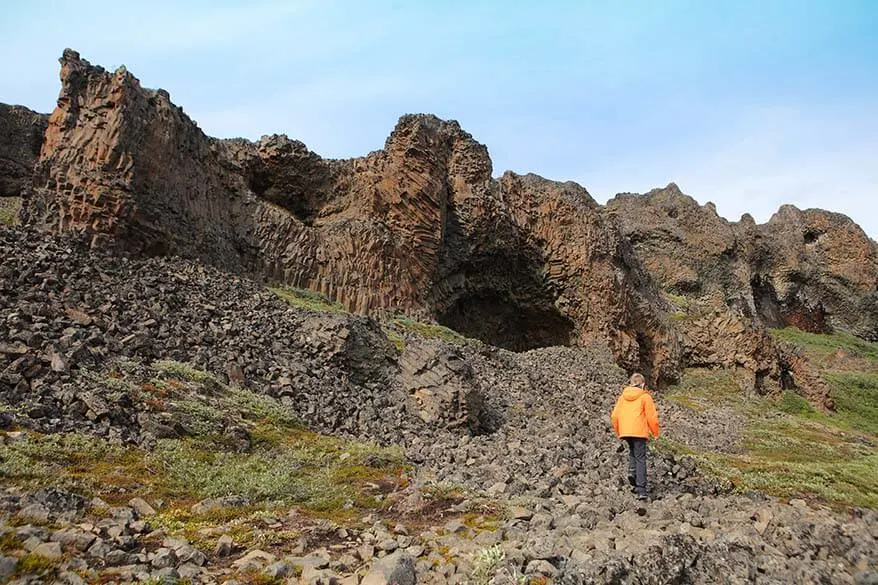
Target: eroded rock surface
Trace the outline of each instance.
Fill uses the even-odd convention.
[[[62,92],[50,122],[26,212],[32,223],[55,232],[82,232],[96,245],[141,254],[177,254],[197,257],[214,265],[253,272],[296,286],[321,292],[351,310],[369,314],[391,309],[434,319],[490,343],[518,350],[607,339],[625,367],[643,369],[655,382],[675,379],[680,366],[675,334],[661,318],[664,305],[617,230],[602,219],[599,209],[584,188],[511,173],[496,182],[487,150],[454,122],[427,115],[403,115],[382,149],[360,159],[326,161],[285,136],[268,136],[257,142],[209,139],[161,90],[145,90],[124,67],[112,73],[91,65],[69,49],[61,59]]]
[[[19,197],[30,182],[33,172],[33,168],[39,157],[41,146],[47,125],[47,115],[34,112],[25,107],[0,104],[0,197]]]
[[[846,216],[819,210],[800,210],[786,204],[765,225],[758,225],[746,214],[739,223],[730,222],[718,216],[712,203],[701,206],[673,185],[641,195],[621,194],[607,203],[606,214],[615,220],[634,247],[637,256],[674,306],[671,316],[681,334],[682,353],[686,364],[697,366],[742,368],[742,388],[769,393],[784,385],[795,385],[817,405],[832,408],[828,387],[810,365],[790,348],[774,342],[764,329],[772,327],[795,326],[811,332],[845,331],[869,340],[878,338],[878,245]]]
[[[836,511],[797,499],[785,502],[757,494],[732,495],[727,484],[702,475],[694,458],[652,451],[649,470],[652,502],[635,502],[624,477],[627,452],[612,432],[608,414],[626,377],[603,345],[541,348],[518,353],[476,343],[454,345],[409,334],[401,351],[385,337],[381,324],[369,317],[292,308],[255,282],[180,258],[129,259],[88,247],[78,239],[0,228],[0,327],[0,442],[25,445],[40,435],[75,433],[116,444],[151,448],[158,440],[187,438],[194,420],[172,400],[156,403],[144,389],[157,373],[147,367],[171,359],[210,375],[193,387],[218,406],[219,384],[238,385],[283,407],[309,428],[400,446],[411,468],[411,483],[398,496],[412,507],[387,511],[399,516],[355,518],[342,525],[310,519],[273,503],[246,521],[271,549],[240,543],[241,520],[224,522],[225,512],[255,504],[237,493],[192,504],[191,513],[202,519],[197,542],[179,531],[170,534],[163,502],[149,494],[114,505],[56,488],[31,490],[5,483],[0,494],[0,533],[6,546],[0,568],[11,573],[27,552],[39,551],[59,581],[135,581],[184,578],[203,583],[222,582],[242,574],[351,582],[403,572],[408,582],[450,584],[484,578],[516,584],[525,575],[572,583],[748,583],[761,574],[767,583],[857,582],[877,563],[875,510]],[[740,422],[720,412],[694,411],[656,397],[665,433],[675,441],[720,452],[734,452],[742,440]],[[466,497],[440,506],[425,497],[426,488],[450,485],[466,488]],[[226,445],[251,449],[244,426],[224,429]],[[437,400],[425,413],[417,389],[434,389]],[[465,397],[479,397],[477,425],[472,425],[474,412]]]
[[[638,257],[664,290],[677,295],[708,298],[714,306],[727,307],[753,321],[768,327],[796,326],[806,331],[821,332],[837,329],[871,340],[878,338],[878,246],[847,216],[816,209],[802,210],[786,204],[765,224],[757,225],[748,214],[738,222],[730,222],[718,216],[712,203],[702,206],[671,184],[643,195],[622,194],[607,203],[607,211],[616,218],[624,233],[634,244]]]

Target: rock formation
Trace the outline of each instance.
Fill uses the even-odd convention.
[[[718,216],[712,203],[701,206],[672,184],[644,195],[620,194],[606,204],[606,214],[614,218],[634,247],[635,253],[675,307],[672,317],[682,333],[681,341],[686,364],[742,368],[742,374],[745,387],[777,384],[785,373],[816,403],[830,408],[829,390],[805,360],[784,347],[778,347],[762,330],[767,327],[795,326],[811,332],[845,331],[869,340],[878,339],[878,246],[849,217],[820,210],[801,211],[790,205],[783,206],[766,224],[758,226],[748,214],[738,222],[730,222]]]
[[[137,255],[178,255],[196,258],[216,266],[321,293],[356,313],[396,312],[437,321],[471,337],[513,350],[606,341],[623,368],[644,371],[656,386],[673,381],[686,364],[740,368],[743,388],[770,392],[789,379],[790,363],[760,327],[793,323],[810,329],[841,328],[871,339],[876,336],[876,245],[843,216],[784,208],[766,227],[745,221],[732,225],[671,187],[642,196],[620,195],[602,209],[581,186],[508,172],[494,180],[488,150],[453,122],[426,115],[403,115],[382,149],[351,160],[325,160],[287,136],[267,136],[255,143],[242,139],[219,140],[206,136],[162,90],[147,90],[123,67],[111,74],[67,49],[61,59],[61,90],[25,200],[24,217],[33,225],[54,232],[83,233],[91,245]],[[818,403],[827,405],[825,387],[809,390]],[[698,305],[681,311],[680,298]]]
[[[436,320],[494,344],[516,349],[608,339],[622,365],[645,370],[658,383],[676,378],[679,366],[676,336],[662,317],[664,303],[616,230],[602,219],[599,208],[582,187],[509,174],[496,182],[487,150],[456,124],[425,115],[403,116],[382,149],[358,160],[326,161],[284,136],[267,137],[258,142],[210,139],[169,100],[168,92],[147,90],[123,67],[112,74],[92,65],[68,49],[61,60],[62,92],[49,124],[26,213],[32,223],[55,232],[84,232],[94,246],[109,246],[136,254],[175,254],[197,257],[215,265],[258,273],[270,279],[321,292],[352,310],[365,313],[395,310]]]
[[[34,165],[38,159],[47,124],[47,116],[32,111],[24,107],[0,104],[0,198],[20,196],[31,180]]]
[[[748,214],[738,222],[729,222],[718,216],[712,203],[702,206],[671,184],[643,195],[621,194],[607,203],[607,212],[615,217],[646,268],[665,291],[679,296],[704,299],[712,307],[727,307],[753,321],[768,327],[796,326],[811,332],[846,331],[869,340],[878,340],[878,246],[850,219],[840,214],[813,209],[803,211],[786,204],[764,225],[757,225]]]

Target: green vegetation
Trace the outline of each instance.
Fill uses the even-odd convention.
[[[406,349],[405,334],[413,334],[425,339],[439,339],[448,343],[464,345],[473,341],[468,339],[451,329],[433,322],[416,320],[405,316],[388,317],[383,323],[382,328],[389,341],[401,352]],[[342,313],[347,311],[338,303],[332,302],[323,295],[317,292],[285,286],[268,288],[276,295],[292,306],[318,312]]]
[[[58,486],[120,504],[135,496],[160,498],[170,503],[169,510],[186,509],[193,502],[204,498],[237,495],[246,497],[258,507],[268,502],[279,502],[319,516],[351,517],[363,510],[381,509],[384,494],[403,485],[404,457],[400,449],[324,436],[304,429],[286,407],[270,397],[223,384],[214,376],[188,364],[164,361],[155,363],[151,371],[157,376],[144,384],[131,383],[131,397],[143,404],[144,411],[159,410],[186,430],[186,438],[158,440],[151,448],[115,445],[98,438],[73,433],[48,435],[30,434],[26,439],[0,445],[0,477],[6,482],[32,487]],[[183,525],[199,519],[186,517]],[[252,508],[237,513],[254,513]]]
[[[873,373],[865,372],[846,372],[837,371],[826,373],[826,379],[831,388],[836,410],[835,418],[845,426],[864,433],[878,434],[878,372]]]
[[[801,412],[810,418],[841,429],[860,432],[875,437],[878,433],[878,343],[871,343],[848,334],[838,333],[827,335],[808,333],[795,328],[772,330],[772,335],[779,339],[795,345],[805,353],[806,357],[818,366],[830,388],[836,412],[825,415],[815,412]]]
[[[405,317],[396,317],[392,322],[406,332],[413,333],[425,339],[439,339],[448,343],[463,345],[467,344],[469,340],[465,337],[454,331],[446,327],[435,323],[418,321]]]
[[[275,287],[268,289],[292,306],[319,312],[333,312],[335,313],[344,312],[344,308],[338,303],[332,302],[323,295],[317,292],[285,286]]]
[[[54,571],[55,567],[55,562],[43,556],[31,553],[26,553],[18,559],[18,564],[16,568],[15,574],[21,576],[39,576],[43,577]]]
[[[673,321],[681,322],[688,321],[696,321],[708,314],[708,309],[705,307],[696,299],[665,291],[661,293],[667,302],[671,304],[673,309],[667,316]]]
[[[406,348],[406,344],[404,336],[398,332],[392,329],[387,327],[383,327],[383,331],[388,339],[396,348],[399,352],[403,352]]]
[[[0,534],[0,552],[7,552],[21,548],[22,542],[14,532],[9,531]]]
[[[497,570],[502,562],[505,558],[505,554],[500,545],[499,544],[478,550],[473,557],[472,582],[478,585],[486,585],[491,582]]]
[[[13,226],[18,224],[18,215],[21,203],[21,199],[17,197],[13,197],[9,198],[5,197],[0,199],[0,225]]]
[[[32,435],[26,440],[0,446],[0,478],[31,487],[53,485],[99,496],[109,501],[126,501],[135,494],[183,502],[232,494],[245,496],[256,502],[279,500],[318,512],[345,508],[372,509],[379,507],[370,485],[397,484],[403,471],[403,456],[400,451],[365,443],[351,443],[303,430],[285,429],[278,431],[283,440],[278,445],[260,444],[246,453],[220,451],[215,443],[200,439],[160,440],[152,450],[110,445],[99,439],[76,434]]]
[[[871,343],[846,333],[820,334],[808,333],[793,327],[781,329],[772,329],[771,334],[777,339],[788,342],[803,349],[810,358],[826,358],[839,353],[839,351],[852,353],[868,360],[878,360],[878,343]],[[873,361],[873,367],[878,368],[878,361]]]
[[[691,369],[686,371],[679,385],[670,389],[666,398],[696,411],[705,411],[718,408],[730,409],[744,416],[743,453],[734,455],[698,451],[666,439],[658,442],[659,449],[688,454],[698,459],[704,468],[728,480],[741,491],[758,490],[781,496],[812,496],[834,504],[878,507],[878,356],[878,345],[845,334],[817,335],[793,329],[772,331],[776,337],[796,345],[820,368],[830,387],[836,408],[831,414],[818,411],[807,400],[788,390],[777,398],[759,397],[748,399],[740,392],[732,372],[724,370]]]

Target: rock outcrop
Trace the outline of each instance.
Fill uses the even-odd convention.
[[[28,191],[33,172],[33,168],[38,158],[47,123],[48,116],[34,112],[24,107],[0,104],[0,224],[17,224],[21,206],[21,194]]]
[[[684,297],[701,298],[716,307],[726,307],[754,322],[769,327],[795,326],[811,332],[845,331],[870,340],[878,339],[878,246],[852,221],[844,215],[813,209],[803,211],[786,204],[765,224],[758,226],[748,214],[738,222],[730,222],[718,216],[712,203],[702,206],[671,184],[643,195],[621,194],[607,203],[607,212],[615,217],[647,269],[665,291]]]
[[[620,195],[602,209],[580,185],[509,172],[494,180],[488,150],[455,123],[427,115],[403,115],[382,149],[351,160],[325,160],[285,135],[266,136],[256,143],[241,139],[219,140],[206,136],[162,90],[147,90],[123,67],[111,74],[67,49],[61,60],[62,91],[49,123],[22,214],[31,224],[53,232],[83,233],[91,245],[137,255],[178,255],[196,258],[216,266],[321,293],[351,311],[367,314],[396,312],[437,321],[471,337],[513,350],[606,341],[623,368],[642,371],[659,387],[675,379],[686,364],[740,368],[746,390],[772,391],[784,382],[789,362],[759,327],[792,324],[815,330],[837,327],[871,339],[877,335],[876,245],[844,216],[785,207],[765,226],[724,221],[710,205],[701,207],[673,185],[644,196]],[[681,315],[680,298],[698,307]]]
[[[209,139],[163,92],[144,89],[124,67],[111,74],[66,50],[61,60],[62,93],[51,116],[26,213],[31,223],[54,232],[84,233],[92,244],[138,254],[178,254],[320,292],[355,312],[372,313],[394,310],[435,320],[496,345],[518,350],[608,339],[622,365],[643,370],[658,384],[675,379],[680,365],[675,334],[663,317],[664,303],[615,227],[604,221],[594,200],[578,185],[510,174],[494,181],[488,151],[455,123],[427,115],[403,116],[382,149],[357,160],[326,161],[284,136],[267,137],[258,142]]]
[[[47,115],[36,113],[24,107],[0,104],[0,198],[9,197],[19,197],[29,184],[33,173],[33,168],[38,159],[47,124]]]

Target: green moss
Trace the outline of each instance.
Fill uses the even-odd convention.
[[[7,552],[19,549],[21,548],[22,542],[14,532],[5,532],[0,535],[0,552]]]
[[[284,286],[269,288],[269,290],[292,306],[318,312],[331,312],[335,313],[344,312],[344,308],[338,303],[332,302],[323,295],[313,291]]]
[[[55,566],[55,562],[38,554],[28,553],[18,558],[18,563],[15,574],[21,576],[48,576],[49,573],[54,572]]]
[[[237,573],[235,576],[235,580],[243,585],[281,585],[282,581],[281,579],[271,577],[267,574],[255,569]]]
[[[414,334],[425,339],[439,339],[448,343],[463,345],[468,344],[469,340],[455,331],[438,324],[418,321],[405,317],[397,317],[392,321],[395,325],[406,331]]]
[[[781,496],[805,496],[816,497],[837,505],[878,506],[878,463],[875,410],[877,393],[873,375],[847,372],[827,375],[837,403],[838,413],[827,414],[817,411],[803,398],[788,391],[777,399],[766,397],[745,398],[738,388],[732,371],[694,369],[685,371],[680,384],[670,389],[666,398],[702,412],[721,407],[738,412],[744,419],[744,452],[736,455],[704,452],[663,437],[656,444],[661,451],[693,456],[703,469],[729,481],[741,491],[758,490]]]
[[[406,345],[405,338],[401,334],[394,330],[389,328],[383,328],[385,334],[388,339],[396,348],[400,353],[405,351]]]
[[[18,224],[18,215],[21,204],[21,199],[18,197],[2,197],[0,200],[0,225],[13,226]]]
[[[770,330],[771,334],[776,338],[793,344],[803,349],[809,357],[824,358],[843,350],[870,360],[878,360],[878,343],[872,343],[846,333],[822,334],[817,334],[805,332],[793,327]]]

